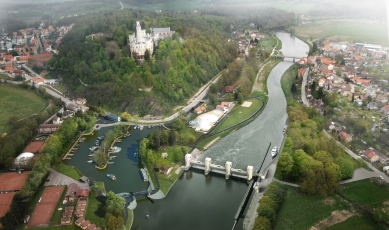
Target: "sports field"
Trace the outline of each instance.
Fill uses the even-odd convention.
[[[4,173],[0,174],[0,191],[4,191],[21,190],[29,173],[28,172],[24,172],[20,174],[15,172],[6,172],[8,173]]]
[[[6,124],[11,116],[15,116],[19,119],[24,118],[41,111],[47,106],[47,102],[35,92],[31,90],[22,89],[22,88],[4,85],[0,85],[0,134],[6,132]]]
[[[47,187],[44,191],[41,198],[38,202],[34,211],[31,216],[31,218],[27,225],[30,227],[42,226],[46,226],[49,224],[51,217],[53,214],[56,206],[62,194],[65,187],[63,186],[56,186],[54,187]]]

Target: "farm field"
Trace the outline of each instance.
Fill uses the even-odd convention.
[[[337,39],[350,41],[351,42],[360,42],[373,43],[383,45],[388,45],[387,34],[387,30],[386,23],[379,23],[375,21],[361,20],[326,20],[324,21],[319,21],[304,25],[294,27],[296,35],[301,37],[305,39],[314,39],[327,38],[337,40]]]
[[[47,102],[36,93],[33,91],[5,85],[0,85],[0,133],[6,132],[6,124],[8,120],[11,116],[16,116],[20,119],[42,111],[47,106]]]

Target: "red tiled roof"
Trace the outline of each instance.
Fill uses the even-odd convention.
[[[376,156],[375,152],[373,151],[375,150],[367,149],[364,154],[366,156],[370,159],[374,157],[375,156]]]

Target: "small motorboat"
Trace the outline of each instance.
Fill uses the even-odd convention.
[[[88,160],[87,163],[92,163],[93,161],[92,160]]]
[[[278,150],[277,146],[274,146],[271,152],[272,158],[276,157],[277,153],[278,155]]]
[[[88,157],[93,157],[95,155],[93,154],[89,154]]]
[[[107,177],[112,180],[116,180],[116,176],[113,174],[106,174]]]
[[[116,162],[113,162],[109,161],[108,164],[114,164]]]
[[[151,215],[147,214],[144,216],[148,219],[151,217],[149,216]]]

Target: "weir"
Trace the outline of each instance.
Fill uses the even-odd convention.
[[[185,165],[184,170],[189,170],[189,168],[194,168],[202,170],[204,170],[204,174],[207,175],[211,172],[212,172],[225,175],[225,178],[228,179],[232,176],[250,181],[255,177],[260,176],[259,174],[255,172],[253,166],[248,165],[246,170],[238,169],[232,167],[232,162],[228,161],[226,161],[225,166],[213,164],[211,163],[212,159],[207,157],[208,158],[205,158],[204,162],[192,160],[191,154],[186,154],[185,157]]]

